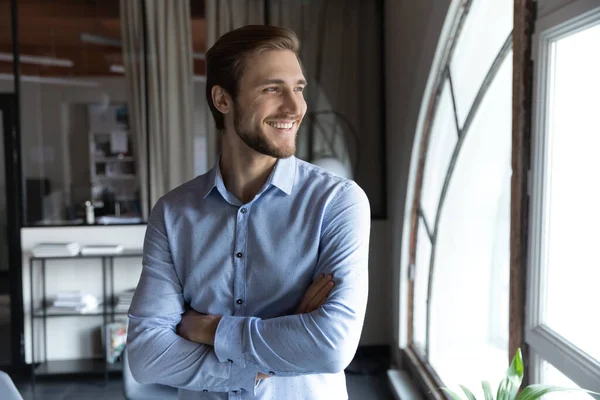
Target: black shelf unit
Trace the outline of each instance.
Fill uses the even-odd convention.
[[[121,373],[123,365],[119,362],[113,364],[106,362],[104,358],[61,360],[47,360],[47,319],[60,317],[79,318],[102,317],[103,326],[110,322],[115,321],[115,317],[127,315],[126,311],[118,309],[114,302],[114,258],[136,258],[142,256],[142,251],[137,249],[130,249],[114,254],[83,255],[51,257],[38,257],[31,255],[29,259],[30,299],[30,322],[31,330],[30,334],[31,346],[31,379],[33,388],[35,388],[36,376],[47,376],[78,375],[82,376],[103,374],[106,382],[110,374]],[[46,263],[63,260],[77,260],[79,259],[96,259],[101,261],[102,279],[102,303],[97,310],[84,313],[62,310],[47,305],[48,300],[46,294]],[[36,306],[36,294],[34,288],[34,268],[41,268],[41,305]],[[36,353],[36,320],[42,320],[43,346],[43,351],[39,358]]]
[[[106,313],[100,308],[96,310],[89,312],[84,313],[73,311],[67,311],[51,306],[47,306],[43,308],[39,308],[35,309],[33,316],[34,319],[38,319],[58,317],[85,317],[112,316],[122,316],[127,315],[126,311],[117,310],[115,305],[110,304]]]

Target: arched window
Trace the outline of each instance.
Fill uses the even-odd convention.
[[[443,55],[430,72],[436,75],[433,93],[424,105],[426,112],[422,131],[418,133],[412,157],[418,159],[411,171],[413,187],[410,191],[411,222],[404,237],[410,237],[409,256],[410,267],[408,329],[409,348],[422,365],[443,382],[452,385],[460,383],[476,388],[484,378],[494,384],[502,377],[508,363],[509,309],[509,272],[512,104],[512,48],[513,0],[471,0],[462,2],[448,14],[449,34],[441,38],[445,43]]]

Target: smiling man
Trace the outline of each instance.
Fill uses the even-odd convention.
[[[246,26],[223,35],[207,53],[207,99],[222,140],[222,155],[213,169],[163,196],[154,207],[149,218],[144,247],[143,270],[129,313],[128,355],[133,376],[142,383],[161,383],[179,388],[179,399],[272,399],[332,400],[347,399],[344,370],[353,358],[361,334],[367,300],[370,211],[367,198],[357,184],[295,158],[296,136],[307,108],[303,93],[307,83],[299,59],[299,41],[291,30],[268,26]]]

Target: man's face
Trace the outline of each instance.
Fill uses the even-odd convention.
[[[260,153],[277,158],[286,158],[294,155],[296,148],[296,137],[299,126],[306,112],[306,103],[304,99],[303,92],[306,82],[300,65],[294,52],[286,50],[272,50],[263,52],[247,60],[239,85],[238,95],[234,103],[233,112],[234,127],[237,134],[247,146]]]

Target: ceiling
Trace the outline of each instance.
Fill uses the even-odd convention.
[[[122,76],[122,73],[110,72],[111,65],[122,65],[122,50],[119,46],[90,43],[81,40],[81,34],[90,34],[117,41],[121,41],[121,30],[119,12],[119,0],[18,0],[18,30],[20,55],[39,56],[73,60],[73,67],[63,67],[21,63],[20,74],[49,77]],[[205,35],[204,0],[190,0],[192,20],[192,42],[194,52],[204,53],[206,49]],[[0,53],[13,53],[10,0],[0,0]],[[0,61],[0,73],[13,73],[11,61]],[[194,64],[194,72],[198,75],[204,75],[204,61],[195,59]]]

